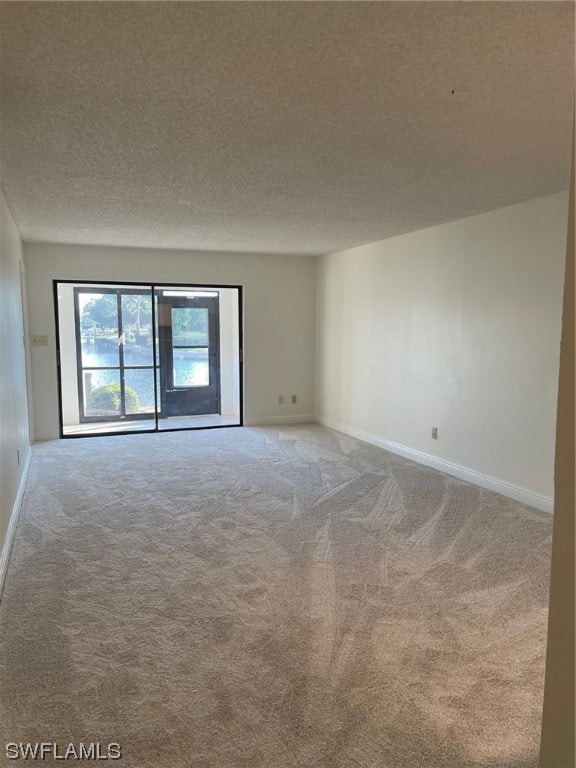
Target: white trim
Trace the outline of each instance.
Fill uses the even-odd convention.
[[[245,426],[260,426],[280,424],[288,424],[309,423],[315,421],[315,417],[310,414],[297,414],[295,415],[287,415],[279,416],[261,417],[245,419]]]
[[[426,465],[470,483],[495,492],[548,513],[553,514],[553,499],[548,497],[480,473],[473,469],[438,458],[434,456],[385,439],[373,434],[338,423],[328,418],[317,416],[316,421],[322,425],[356,438],[412,460],[418,463]]]
[[[10,555],[14,539],[21,506],[23,499],[31,463],[32,451],[30,447],[23,469],[20,480],[19,487],[14,502],[0,558],[0,601],[2,596]]]

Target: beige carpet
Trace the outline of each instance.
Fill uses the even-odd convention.
[[[105,764],[136,768],[340,768],[525,767],[537,764],[543,681],[551,527],[552,517],[329,430],[312,425],[292,428],[227,429],[202,432],[138,435],[53,442],[36,447],[0,612],[0,765],[24,764],[4,758],[4,742],[119,742],[124,758]],[[71,764],[49,759],[37,764]]]

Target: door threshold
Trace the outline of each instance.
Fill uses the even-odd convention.
[[[234,415],[230,416],[224,416],[217,414],[205,414],[207,415],[184,416],[177,416],[158,419],[158,431],[178,429],[225,426],[237,426],[241,423],[239,417]]]
[[[121,421],[93,423],[86,423],[63,426],[63,437],[133,433],[142,432],[152,432],[156,431],[154,418],[129,421]],[[182,416],[159,418],[157,431],[173,431],[181,429],[193,429],[235,426],[240,426],[240,418],[234,415],[224,416],[217,414],[205,414],[207,415]]]

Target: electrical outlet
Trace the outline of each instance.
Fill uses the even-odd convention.
[[[48,337],[45,335],[32,335],[31,340],[32,346],[41,346],[48,347]]]
[[[291,402],[292,404],[296,404],[297,402],[297,396],[296,394],[292,394],[291,398]]]
[[[284,403],[284,395],[279,395],[278,398],[278,403],[279,405],[283,405]]]
[[[432,439],[438,439],[438,431],[437,427],[432,427]]]

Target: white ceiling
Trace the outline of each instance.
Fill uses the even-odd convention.
[[[254,252],[319,254],[378,240],[568,188],[574,89],[574,3],[538,2],[1,2],[1,183],[24,240]]]

